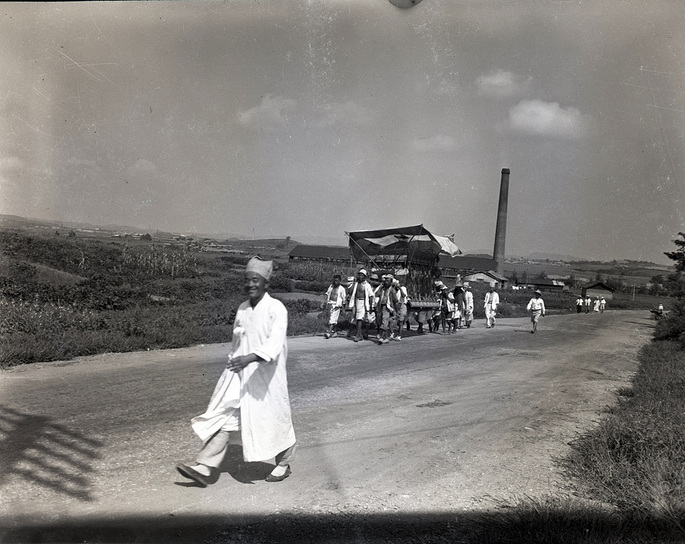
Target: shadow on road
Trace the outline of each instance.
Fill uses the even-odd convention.
[[[610,542],[682,542],[682,535],[665,524],[654,520],[638,523],[627,522],[612,514],[567,511],[538,513],[533,510],[519,511],[515,509],[488,514],[464,512],[413,514],[329,514],[313,516],[284,514],[261,516],[172,516],[161,518],[143,516],[73,519],[48,524],[30,523],[0,533],[3,543],[45,542],[56,543],[95,542],[105,543],[122,542],[151,543],[257,543],[276,542],[285,544],[362,542],[366,544],[383,543],[490,543],[568,544],[575,543],[596,544]]]
[[[2,468],[0,472],[0,488],[11,478],[20,478],[26,481],[84,501],[91,501],[90,482],[87,475],[93,471],[91,463],[100,457],[98,451],[103,445],[100,441],[92,439],[54,423],[46,416],[28,414],[0,405],[0,461]]]
[[[273,469],[273,465],[261,462],[254,462],[248,463],[243,460],[242,446],[236,445],[229,445],[225,458],[220,468],[222,473],[227,473],[240,483],[252,484],[256,481],[263,481],[266,477]]]

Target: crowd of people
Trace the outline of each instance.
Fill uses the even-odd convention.
[[[368,271],[362,267],[355,276],[347,277],[346,285],[342,284],[342,275],[335,275],[325,295],[323,305],[328,317],[327,329],[324,336],[327,340],[342,334],[356,342],[369,338],[369,329],[373,323],[377,331],[376,338],[381,344],[402,340],[403,329],[411,330],[410,313],[416,323],[418,335],[427,332],[455,333],[462,328],[471,328],[474,312],[474,300],[469,283],[458,281],[452,289],[440,280],[434,281],[434,303],[412,305],[406,288],[391,273],[380,276],[380,282],[375,288],[370,284]],[[484,298],[483,304],[487,329],[495,328],[497,312],[501,300],[493,282]],[[533,325],[532,334],[536,331],[539,318],[545,315],[544,302],[538,289],[526,308],[530,312]],[[347,312],[349,324],[346,331],[338,329],[343,312]]]
[[[584,313],[588,314],[592,311],[600,313],[603,313],[605,309],[607,304],[605,298],[602,296],[596,295],[593,301],[590,295],[586,295],[584,298],[581,293],[576,300],[576,307],[577,313]]]

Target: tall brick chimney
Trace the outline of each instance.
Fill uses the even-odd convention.
[[[499,199],[493,256],[496,263],[496,272],[503,276],[504,268],[506,229],[510,170],[504,167],[501,172],[501,179]]]

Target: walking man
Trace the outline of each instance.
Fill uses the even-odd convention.
[[[362,326],[364,326],[365,332],[363,337],[368,339],[369,315],[373,309],[374,299],[373,289],[366,279],[368,275],[366,269],[360,269],[357,275],[357,280],[354,284],[351,291],[348,305],[352,312],[352,323],[356,323],[356,334],[353,339],[356,343],[362,339]]]
[[[470,284],[466,283],[464,285],[465,290],[464,297],[464,319],[466,327],[470,328],[473,319],[474,303],[473,298],[473,294],[471,290]]]
[[[345,303],[347,293],[345,289],[341,284],[341,277],[339,274],[335,274],[332,283],[327,290],[325,304],[328,311],[328,330],[324,335],[326,339],[337,336],[337,326],[341,310]]]
[[[592,306],[592,300],[590,296],[588,295],[586,295],[585,302],[585,313],[588,314],[589,314],[591,306]]]
[[[385,344],[390,341],[389,334],[392,320],[396,310],[396,294],[392,284],[394,279],[393,275],[387,274],[382,276],[382,282],[375,291],[374,295],[377,302],[376,307],[376,314],[378,334],[378,338],[381,344]]]
[[[395,291],[396,299],[396,306],[397,310],[396,317],[396,331],[391,336],[392,340],[400,341],[404,325],[408,318],[408,306],[409,298],[406,286],[402,286],[398,279],[393,279],[393,287]]]
[[[582,295],[579,294],[577,300],[576,298],[576,303],[577,313],[582,313],[583,308],[584,304],[584,300],[582,296]]]
[[[465,290],[463,284],[457,282],[453,291],[455,302],[455,313],[454,311],[455,330],[463,328],[463,321],[465,314]]]
[[[494,328],[496,319],[496,313],[499,302],[499,296],[495,289],[496,284],[492,281],[489,291],[486,293],[484,301],[484,306],[486,321],[486,328]]]
[[[204,487],[216,480],[230,440],[243,445],[243,457],[246,462],[272,461],[277,465],[265,480],[269,482],[280,482],[291,474],[290,464],[294,456],[296,440],[291,418],[286,371],[287,347],[286,335],[288,319],[286,306],[266,293],[273,268],[272,262],[255,257],[246,264],[245,287],[248,299],[239,306],[234,322],[232,348],[227,365],[215,388],[206,412],[192,419],[192,428],[204,443],[193,465],[178,464],[176,468],[185,477]]]
[[[531,316],[532,328],[531,333],[535,333],[537,329],[539,318],[545,316],[545,307],[544,302],[542,298],[542,294],[540,290],[536,290],[534,294],[535,295],[529,302],[527,306],[527,311],[531,312]]]

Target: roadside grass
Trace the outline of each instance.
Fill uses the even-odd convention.
[[[75,357],[110,352],[126,352],[176,348],[207,343],[222,343],[231,341],[233,317],[243,297],[236,296],[225,300],[213,300],[203,303],[187,304],[180,306],[161,304],[151,307],[133,307],[125,311],[107,310],[86,310],[64,305],[11,302],[0,300],[0,369],[22,364],[71,359]],[[303,299],[284,301],[289,311],[288,334],[292,336],[322,330],[324,326],[322,316],[311,313],[319,308],[319,303]]]
[[[559,494],[542,497],[521,497],[511,503],[501,501],[496,511],[478,515],[468,530],[468,540],[485,544],[510,543],[570,544],[575,543],[649,544],[685,542],[685,386],[685,353],[676,342],[655,341],[644,346],[638,354],[639,367],[630,387],[618,390],[618,404],[607,411],[595,427],[571,443],[571,453],[559,462],[575,489],[574,495]]]
[[[566,461],[567,470],[591,496],[614,505],[635,519],[655,519],[670,523],[681,532],[681,537],[685,538],[685,466],[685,354],[677,343],[656,341],[643,347],[639,354],[639,367],[630,389],[620,391],[619,401],[594,429],[573,443],[573,452]]]

